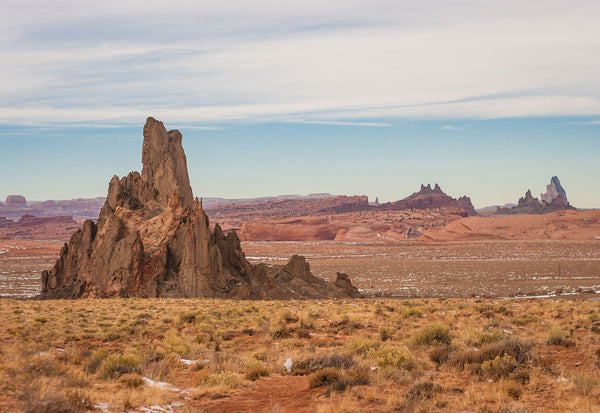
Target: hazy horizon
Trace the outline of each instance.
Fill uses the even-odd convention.
[[[383,202],[399,200],[419,190],[420,184],[439,184],[450,197],[469,196],[476,208],[516,202],[529,188],[537,198],[555,174],[561,180],[571,204],[579,208],[600,208],[600,76],[600,2],[590,1],[391,1],[273,2],[109,1],[104,3],[35,1],[5,5],[0,28],[0,99],[0,200],[17,193],[36,200],[105,197],[110,177],[141,169],[142,126],[149,115],[182,132],[194,194],[199,197],[243,198],[326,192],[334,194],[365,195]]]

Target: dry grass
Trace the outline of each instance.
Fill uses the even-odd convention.
[[[240,400],[264,398],[271,410],[291,411],[303,406],[320,411],[563,411],[593,411],[600,403],[600,335],[598,307],[594,301],[538,300],[383,300],[255,302],[197,299],[112,299],[64,301],[0,301],[0,409],[42,412],[78,412],[97,407],[110,412],[139,409],[145,406],[171,406],[184,411],[215,411],[213,403],[221,402],[234,409]],[[280,380],[305,377],[290,400],[270,400],[270,388]]]

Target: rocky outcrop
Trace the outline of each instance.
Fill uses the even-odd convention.
[[[516,206],[511,208],[503,208],[499,207],[496,212],[499,214],[545,214],[563,210],[576,209],[568,204],[562,194],[557,192],[556,196],[553,197],[549,195],[552,199],[549,203],[544,200],[539,200],[531,195],[531,190],[528,190],[524,197],[520,198]],[[551,185],[555,190],[556,188],[553,184],[555,176],[548,187],[550,192]],[[560,187],[563,193],[565,191]]]
[[[0,228],[3,228],[8,227],[14,224],[14,221],[11,220],[6,218],[5,216],[0,216]]]
[[[347,274],[338,274],[335,282],[331,283],[316,277],[311,273],[309,264],[303,256],[294,255],[289,262],[272,277],[273,281],[284,287],[283,291],[288,296],[292,298],[313,297],[336,298],[341,296],[351,298],[357,298],[361,297],[360,292],[351,283]]]
[[[5,206],[9,207],[22,206],[26,206],[27,202],[25,197],[21,195],[8,195],[5,202]]]
[[[443,192],[438,184],[436,184],[432,190],[431,185],[421,185],[420,191],[412,194],[408,197],[401,200],[381,205],[379,209],[390,210],[422,209],[445,208],[456,208],[464,211],[464,216],[476,215],[477,213],[474,208],[469,197],[465,196],[455,199],[449,196]]]
[[[246,259],[237,236],[233,231],[226,235],[217,224],[211,233],[208,219],[199,200],[194,200],[187,171],[186,159],[181,142],[182,137],[178,130],[166,132],[163,123],[148,117],[144,130],[142,157],[142,173],[132,172],[123,178],[113,177],[109,185],[108,196],[96,223],[88,219],[62,249],[54,268],[42,273],[42,298],[110,297],[194,297],[251,298],[319,298],[356,296],[346,285],[331,283],[313,276],[303,257],[293,257],[289,264],[281,268],[250,264]]]
[[[546,192],[541,194],[540,199],[548,204],[552,204],[559,196],[563,198],[561,200],[564,206],[568,206],[569,204],[567,199],[566,192],[561,185],[559,180],[557,176],[552,176],[550,184],[546,188]]]

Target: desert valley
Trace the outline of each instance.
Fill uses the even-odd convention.
[[[10,196],[0,206],[0,313],[4,321],[0,333],[0,411],[195,412],[462,411],[466,412],[597,411],[600,400],[600,311],[600,210],[577,210],[567,199],[567,193],[555,176],[538,199],[528,191],[517,203],[476,211],[468,196],[450,197],[436,184],[428,184],[403,199],[388,203],[370,202],[366,196],[300,195],[235,200],[193,197],[179,131],[167,131],[162,123],[150,117],[144,127],[143,170],[110,181],[107,198],[28,203],[23,196]]]

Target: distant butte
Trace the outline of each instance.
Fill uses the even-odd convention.
[[[455,199],[447,195],[441,190],[440,186],[436,183],[432,190],[431,185],[421,185],[420,191],[413,194],[401,200],[389,203],[383,204],[378,208],[389,210],[425,209],[442,208],[456,208],[464,211],[464,217],[468,216],[477,215],[469,197],[465,196]]]
[[[328,298],[342,298],[359,297],[360,293],[351,284],[345,274],[339,274],[335,284],[313,276],[304,257],[294,256],[284,267],[269,267],[263,264],[252,265],[247,261],[235,231],[225,235],[218,224],[212,233],[209,228],[209,220],[202,207],[202,203],[193,197],[188,175],[186,157],[183,150],[181,133],[177,130],[167,131],[162,123],[149,117],[143,129],[142,172],[131,172],[124,178],[113,177],[109,185],[108,195],[97,221],[87,220],[62,249],[54,268],[42,273],[42,298],[112,297],[204,297],[249,299]]]

